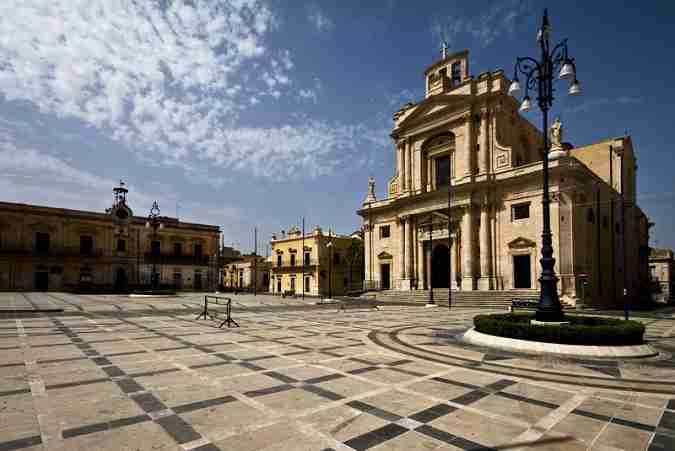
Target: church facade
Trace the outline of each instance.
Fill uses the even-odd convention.
[[[383,289],[407,291],[440,287],[458,290],[539,290],[542,219],[542,157],[543,137],[540,131],[519,114],[517,101],[507,93],[510,82],[501,70],[469,77],[469,53],[465,51],[445,57],[425,70],[426,98],[406,105],[394,114],[393,138],[396,158],[396,172],[388,182],[385,198],[377,200],[372,180],[368,196],[358,211],[364,222],[366,283]],[[562,127],[558,120],[552,129],[555,157],[550,163],[551,221],[556,272],[561,299],[569,303],[583,302],[589,305],[618,305],[625,301],[639,302],[641,289],[648,285],[648,231],[651,224],[636,203],[636,159],[631,138],[626,136],[578,148],[561,141]]]

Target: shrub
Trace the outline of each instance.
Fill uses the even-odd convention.
[[[576,316],[566,315],[565,320],[571,324],[558,326],[533,325],[529,322],[535,318],[535,314],[511,314],[477,315],[474,319],[475,330],[482,333],[510,338],[542,342],[564,344],[610,346],[642,344],[645,327],[640,322],[589,316]]]

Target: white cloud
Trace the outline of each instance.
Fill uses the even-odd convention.
[[[308,17],[309,21],[318,32],[322,32],[329,31],[334,27],[333,21],[316,5],[312,5],[309,12]]]
[[[445,19],[432,23],[432,33],[438,42],[448,41],[451,48],[455,48],[457,40],[463,35],[467,35],[472,39],[478,40],[482,46],[488,46],[503,35],[513,36],[517,25],[531,10],[531,2],[526,0],[506,0],[493,3],[491,7],[483,11],[480,15],[469,17],[456,12],[449,15]]]
[[[75,118],[128,145],[142,163],[182,168],[189,173],[203,172],[207,168],[225,168],[271,176],[293,172],[307,175],[327,173],[374,143],[354,131],[366,129],[361,125],[332,124],[316,121],[299,126],[247,127],[238,123],[241,112],[266,100],[276,100],[290,92],[314,100],[320,86],[294,88],[291,72],[294,66],[289,50],[272,50],[264,43],[277,22],[270,8],[261,0],[178,0],[167,2],[120,0],[3,0],[0,4],[0,91],[8,100],[27,100],[44,112],[65,118]],[[322,14],[315,16],[317,27],[324,30],[333,23]]]

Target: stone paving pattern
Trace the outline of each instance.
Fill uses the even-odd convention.
[[[340,311],[334,306],[311,306],[302,300],[250,295],[233,296],[233,313],[241,328],[219,329],[213,321],[195,320],[204,297],[196,294],[156,299],[43,293],[0,293],[0,305],[9,308],[64,308],[61,314],[0,314],[0,451],[19,450],[337,450],[647,450],[675,450],[675,364],[670,357],[675,343],[675,321],[670,313],[642,316],[650,340],[662,353],[658,358],[636,361],[567,360],[496,352],[459,343],[453,337],[468,328],[477,310],[390,306],[378,310],[357,308]]]

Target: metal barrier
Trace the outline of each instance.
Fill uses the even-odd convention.
[[[226,323],[228,327],[232,327],[233,323],[235,327],[240,327],[236,321],[231,318],[231,305],[232,301],[230,298],[204,295],[204,310],[197,316],[196,321],[203,317],[205,319],[209,318],[214,321],[222,321],[218,327],[222,328]],[[226,318],[218,317],[219,310],[209,311],[208,308],[209,303],[226,307],[225,312]],[[226,302],[219,302],[224,301]]]

